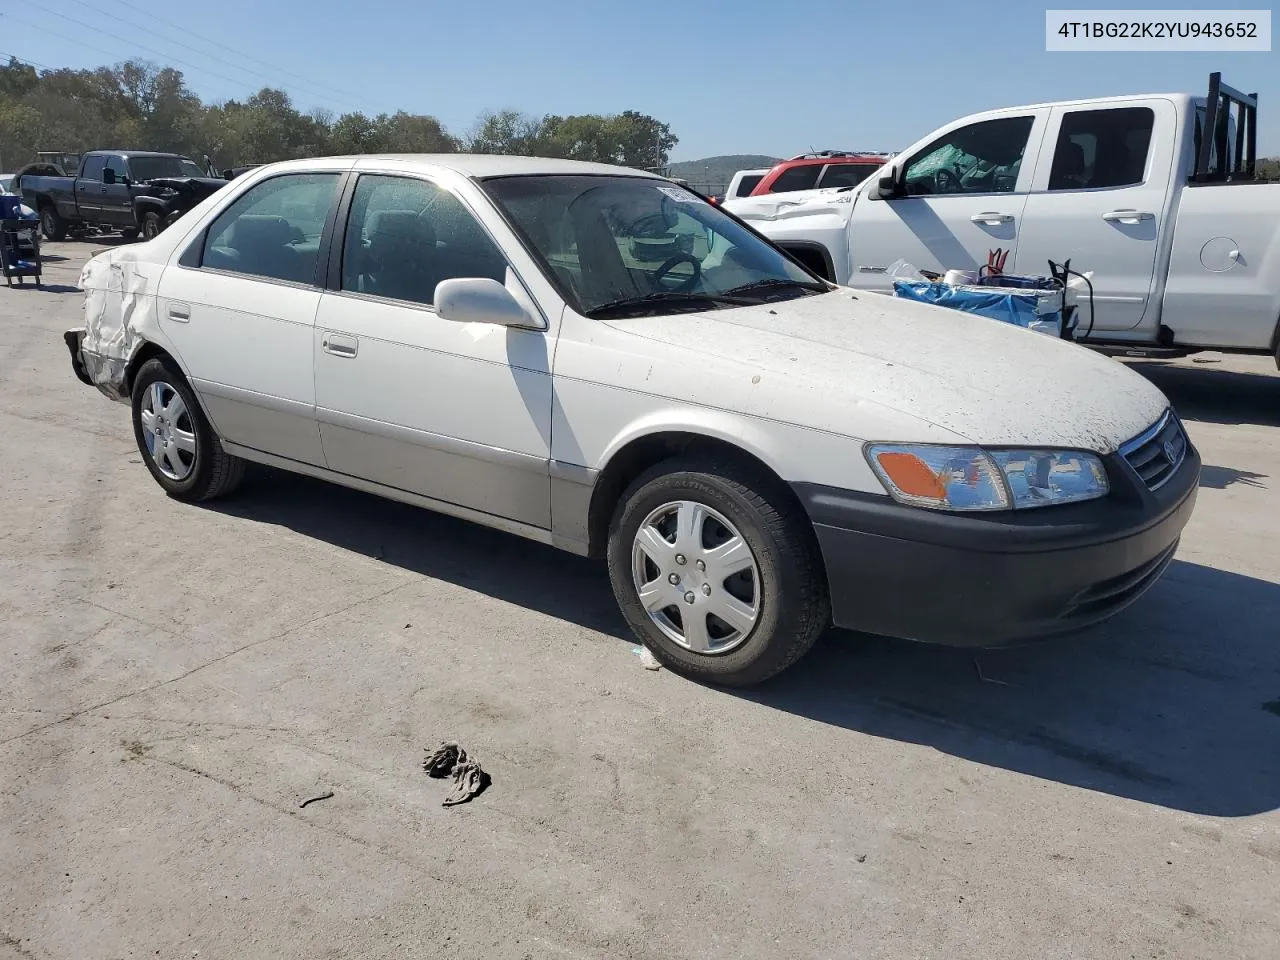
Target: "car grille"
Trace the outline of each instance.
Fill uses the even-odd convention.
[[[1139,475],[1150,490],[1155,490],[1164,485],[1173,475],[1185,459],[1189,446],[1187,436],[1178,419],[1169,409],[1153,426],[1121,447],[1120,453]]]

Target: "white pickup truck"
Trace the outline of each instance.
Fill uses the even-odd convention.
[[[1233,90],[1212,73],[1207,98],[1184,94],[1115,97],[1000,109],[959,119],[937,130],[898,155],[877,174],[851,190],[729,201],[726,208],[832,282],[889,293],[893,284],[887,268],[900,258],[924,270],[979,269],[996,248],[1007,252],[1006,273],[1046,275],[1050,259],[1091,273],[1095,292],[1092,328],[1085,308],[1076,338],[1115,353],[1168,357],[1206,348],[1272,354],[1280,366],[1280,185],[1255,182],[1257,97]]]

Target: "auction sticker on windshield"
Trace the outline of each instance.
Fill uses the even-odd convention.
[[[678,202],[685,203],[697,203],[701,201],[695,194],[678,187],[671,187],[659,186],[658,190],[668,197]]]

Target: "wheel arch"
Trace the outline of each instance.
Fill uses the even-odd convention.
[[[831,283],[837,282],[832,253],[824,244],[814,241],[788,240],[773,240],[775,245],[785,252],[807,269]]]
[[[705,423],[685,426],[652,426],[621,438],[607,451],[592,488],[587,517],[588,555],[595,558],[604,558],[612,518],[618,502],[624,492],[643,473],[659,463],[676,457],[700,454],[739,466],[761,477],[771,488],[774,495],[786,498],[799,506],[798,499],[782,475],[776,459],[750,430],[734,433]]]

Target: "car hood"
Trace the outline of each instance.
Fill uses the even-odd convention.
[[[887,409],[940,429],[958,439],[986,445],[1057,446],[1109,454],[1157,420],[1169,404],[1159,389],[1120,363],[1068,342],[979,316],[843,288],[828,294],[735,309],[608,321],[610,326],[654,343],[674,346],[700,370],[688,370],[687,383],[706,383],[707,397],[690,392],[686,399],[868,440],[892,440],[896,437],[871,433],[877,424],[868,407]],[[750,376],[751,390],[725,382],[725,374],[698,377],[697,372],[732,368]]]

